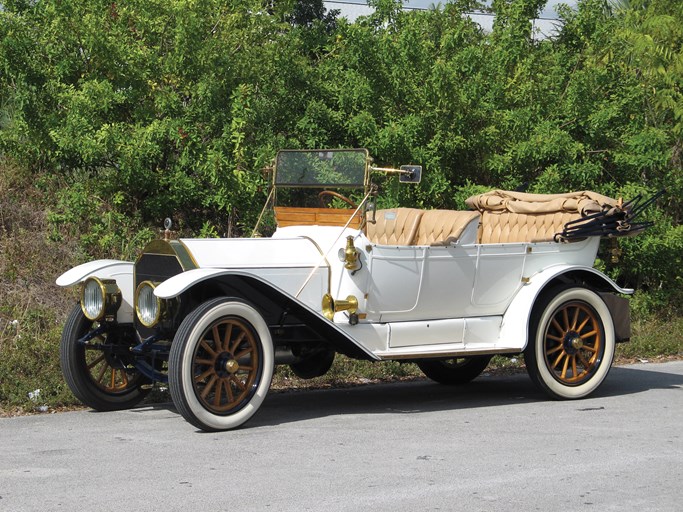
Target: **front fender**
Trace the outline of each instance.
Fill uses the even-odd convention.
[[[79,265],[69,270],[57,278],[56,285],[63,287],[71,287],[79,284],[89,277],[93,276],[102,279],[114,279],[122,293],[122,302],[117,314],[117,320],[121,323],[133,323],[134,301],[134,263],[117,260],[96,260]]]
[[[502,344],[511,348],[517,348],[521,351],[526,347],[528,335],[529,323],[534,304],[543,290],[557,283],[575,281],[579,279],[587,281],[594,287],[602,291],[608,291],[620,294],[632,294],[634,290],[619,287],[616,283],[603,273],[591,267],[572,265],[559,265],[545,269],[531,277],[516,295],[504,314],[501,326],[500,337]]]
[[[298,315],[303,323],[316,332],[321,338],[331,343],[337,351],[359,359],[376,360],[380,359],[359,341],[351,337],[334,323],[326,319],[318,309],[327,281],[326,270],[322,269],[318,280],[314,279],[305,287],[301,297],[277,285],[265,276],[242,270],[227,269],[193,269],[172,277],[157,286],[154,292],[159,298],[166,299],[176,297],[202,283],[215,280],[225,282],[239,280],[242,294],[240,298],[253,302],[260,310],[268,305],[259,304],[259,297],[267,297],[281,307],[283,311],[290,311]],[[309,270],[303,269],[304,273],[297,277],[294,290],[298,289]],[[251,289],[255,294],[248,294]]]
[[[234,273],[223,269],[199,268],[183,272],[172,277],[159,284],[154,291],[155,295],[162,299],[170,299],[178,296],[196,284],[219,276]]]

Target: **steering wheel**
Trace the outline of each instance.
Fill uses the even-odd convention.
[[[341,194],[334,191],[328,190],[322,190],[318,195],[319,203],[321,208],[327,207],[327,198],[330,197],[337,198],[349,205],[349,206],[354,209],[358,207],[352,200],[345,196]]]

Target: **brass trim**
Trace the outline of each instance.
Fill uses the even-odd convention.
[[[155,239],[147,244],[143,250],[143,254],[150,254],[171,255],[176,256],[176,255],[171,246],[171,242],[161,239]]]
[[[152,288],[152,294],[158,283],[153,283],[152,281],[146,280],[139,284],[136,289],[134,299],[135,309],[136,315],[141,324],[146,327],[149,328],[153,327],[158,324],[161,319],[162,315],[162,301],[159,297],[154,297],[156,301],[157,305],[157,309],[156,314],[152,322],[148,323],[144,321],[140,312],[139,303],[139,298],[141,290],[143,287],[147,286]]]
[[[334,300],[330,294],[325,294],[322,299],[322,313],[328,320],[332,321],[334,317],[335,313],[342,311],[349,311],[350,314],[355,314],[358,309],[358,301],[356,297],[352,295],[347,296],[345,300],[340,299]]]
[[[171,244],[176,251],[176,255],[184,271],[195,269],[200,267],[192,254],[187,246],[180,240]]]
[[[99,321],[106,317],[113,316],[118,310],[121,304],[122,294],[115,280],[113,279],[101,279],[92,275],[86,279],[81,283],[80,292],[80,301],[81,309],[85,317],[92,321]],[[86,287],[89,282],[95,282],[99,287],[102,298],[102,307],[96,316],[92,317],[89,315],[85,307],[85,291]]]
[[[352,271],[358,270],[360,268],[359,261],[359,253],[358,249],[354,246],[354,237],[350,235],[347,238],[347,242],[344,251],[344,255],[345,269]]]
[[[181,241],[175,240],[166,241],[162,239],[156,239],[147,244],[136,261],[136,265],[144,255],[165,255],[175,257],[184,271],[198,268],[199,266],[189,250]]]

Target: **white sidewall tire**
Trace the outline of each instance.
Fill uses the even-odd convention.
[[[586,397],[595,391],[605,379],[612,365],[615,349],[615,336],[613,322],[608,307],[598,294],[585,288],[576,287],[562,291],[549,301],[540,317],[532,340],[534,344],[533,348],[535,356],[535,368],[542,387],[555,398],[566,399],[577,399]],[[565,302],[581,300],[594,308],[598,315],[604,331],[604,353],[595,374],[587,381],[582,384],[571,386],[559,382],[548,368],[545,362],[545,342],[544,338],[546,326],[557,309]]]
[[[188,316],[179,329],[178,333],[188,332],[182,339],[175,339],[173,344],[179,343],[175,357],[173,348],[170,361],[169,378],[181,378],[176,382],[170,382],[170,388],[174,402],[185,419],[201,429],[211,431],[229,430],[240,426],[250,419],[257,411],[268,393],[272,378],[274,366],[274,352],[272,340],[268,327],[260,313],[250,305],[237,300],[220,299],[206,303],[197,309],[198,319],[194,313]],[[226,316],[233,316],[242,318],[252,326],[259,339],[263,363],[262,373],[255,392],[244,406],[233,414],[225,415],[215,414],[205,408],[196,396],[193,384],[193,356],[196,347],[206,329],[214,322]],[[186,321],[192,324],[183,328]]]

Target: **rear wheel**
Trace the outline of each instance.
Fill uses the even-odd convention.
[[[302,379],[310,379],[325,375],[329,371],[333,364],[335,357],[335,351],[323,348],[306,355],[301,361],[290,364],[290,368],[295,375]]]
[[[451,385],[456,385],[468,383],[481,374],[488,365],[492,356],[473,356],[469,357],[454,358],[443,360],[426,360],[418,361],[417,364],[420,369],[428,378],[442,384]]]
[[[586,288],[573,286],[556,288],[541,298],[535,307],[531,318],[528,343],[524,353],[528,373],[537,386],[553,398],[564,399],[584,398],[596,390],[608,374],[614,357],[615,341],[613,322],[608,308],[598,294]]]
[[[211,431],[227,430],[240,426],[255,414],[268,392],[274,368],[274,350],[268,327],[258,311],[246,303],[235,299],[213,299],[200,306],[185,318],[176,334],[171,349],[169,361],[169,388],[175,405],[186,420],[202,430]]]
[[[60,362],[64,378],[73,393],[83,404],[100,411],[106,411],[126,409],[136,405],[145,397],[146,393],[140,386],[150,382],[134,368],[128,351],[135,343],[135,339],[125,327],[112,327],[104,330],[98,323],[86,319],[79,304],[70,313],[64,328],[60,345]]]

